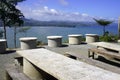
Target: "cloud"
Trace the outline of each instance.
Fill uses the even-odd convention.
[[[37,20],[48,21],[53,20],[68,21],[92,21],[92,17],[85,13],[82,14],[78,12],[70,12],[72,13],[68,12],[68,13],[60,11],[55,9],[51,9],[46,6],[37,8],[34,9],[27,6],[18,6],[18,8],[22,11],[26,18],[31,18]]]
[[[81,16],[88,17],[88,14],[84,13],[81,14],[83,15]]]

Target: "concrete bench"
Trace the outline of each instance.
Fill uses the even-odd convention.
[[[5,68],[6,70],[6,80],[32,80],[30,78],[25,75],[25,74],[18,70],[16,66],[13,64],[7,64]]]
[[[100,41],[99,40],[99,36],[96,34],[86,34],[86,43],[91,43]]]
[[[82,35],[80,34],[71,34],[73,35],[68,35],[69,37],[69,44],[73,44],[77,45],[81,43],[82,41]]]
[[[97,53],[95,54],[99,54],[103,55],[104,58],[105,56],[106,60],[108,57],[109,61],[111,59],[112,60],[113,59],[114,61],[114,57],[116,59],[120,59],[119,57],[120,53],[120,45],[116,43],[102,42],[98,42],[96,43],[92,43],[92,45],[94,45],[98,48],[96,49],[90,49],[89,52],[90,50],[93,54]],[[117,60],[118,62],[120,61],[118,60]],[[113,56],[113,57],[112,58],[112,56]],[[116,60],[115,59],[115,61],[116,61]]]
[[[48,42],[48,46],[51,47],[58,47],[62,46],[62,36],[47,36]]]
[[[22,37],[24,38],[20,38],[21,49],[24,49],[22,50],[27,49],[32,49],[36,48],[36,42],[37,38],[35,37]]]
[[[4,39],[0,39],[0,53],[2,53],[6,52],[6,40]]]
[[[105,50],[111,51],[109,50],[114,51],[116,51],[114,52],[120,53],[120,45],[116,43],[103,42],[96,42],[98,43],[94,43],[92,44],[98,47],[96,48],[103,48]]]
[[[96,66],[104,69],[107,70],[118,73],[120,74],[120,72],[118,71],[120,71],[119,67],[112,66],[108,64],[95,60],[94,60],[90,58],[88,58],[84,56],[79,53],[70,52],[66,52],[65,56],[66,56],[73,59],[82,61],[88,63],[88,64]],[[91,56],[91,55],[90,54],[90,56]]]
[[[56,78],[56,80],[117,80],[115,79],[120,80],[120,75],[103,69],[90,65],[86,63],[74,60],[59,54],[48,50],[46,49],[41,48],[41,49],[28,50],[18,51],[17,52],[18,54],[22,56],[24,60],[22,61],[24,61],[23,66],[23,72],[28,76],[32,78],[30,79],[34,78],[34,80],[41,80],[37,77],[41,76],[39,74],[39,72],[38,68],[42,70]],[[37,70],[36,68],[37,66]],[[106,77],[107,76],[109,77]],[[37,78],[39,79],[36,79]]]
[[[120,59],[120,54],[115,52],[108,51],[95,48],[91,48],[93,49],[88,49],[88,57],[92,57],[94,60],[94,55],[97,54],[103,55],[105,57],[109,59]]]

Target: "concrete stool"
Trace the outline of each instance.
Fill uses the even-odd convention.
[[[0,39],[0,53],[4,53],[6,50],[6,40],[4,39]]]
[[[120,39],[119,38],[118,43],[120,43]]]
[[[48,46],[51,47],[58,47],[62,46],[62,36],[47,36],[48,42]]]
[[[69,37],[69,44],[72,44],[77,45],[81,43],[82,39],[82,35],[80,34],[71,34],[73,35],[68,35]]]
[[[36,42],[37,38],[35,37],[22,37],[24,38],[20,38],[20,41],[21,49],[32,49],[36,48]]]
[[[96,34],[86,34],[86,43],[90,43],[99,41],[99,36]]]

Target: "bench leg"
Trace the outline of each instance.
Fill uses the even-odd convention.
[[[6,80],[12,80],[12,79],[6,70]]]
[[[90,58],[91,57],[90,52],[90,50],[88,50],[88,57]]]
[[[95,53],[90,51],[89,49],[88,51],[88,55],[89,59],[91,56],[94,60],[95,56],[94,58]],[[92,53],[92,54],[91,55],[91,53]]]
[[[92,58],[95,59],[95,55],[94,57],[95,53],[93,51],[92,56]]]

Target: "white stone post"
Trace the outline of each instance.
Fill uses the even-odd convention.
[[[86,43],[98,42],[99,40],[99,36],[96,34],[86,34]]]
[[[69,37],[69,44],[77,45],[81,43],[82,39],[82,35],[80,34],[71,34],[73,35],[68,35]]]
[[[62,46],[62,36],[47,36],[48,42],[48,46],[51,47],[58,47]]]
[[[6,52],[6,40],[4,39],[0,39],[0,53],[2,53]]]
[[[36,48],[36,42],[37,38],[35,37],[22,37],[24,38],[20,38],[20,41],[21,49],[32,49]]]

